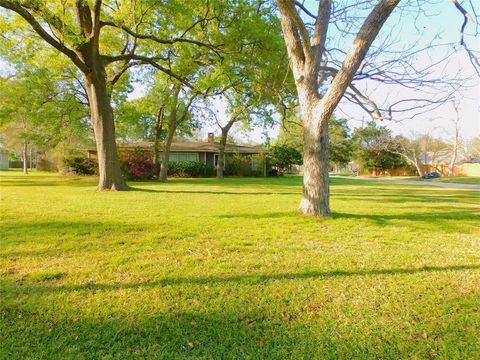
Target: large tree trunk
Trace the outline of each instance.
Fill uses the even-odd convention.
[[[173,101],[168,119],[168,130],[164,148],[163,155],[162,163],[160,173],[160,181],[165,182],[167,181],[168,171],[168,167],[170,151],[171,146],[178,124],[177,120],[178,104],[178,99],[180,92],[181,88],[181,84],[176,84],[173,89]],[[182,116],[180,123],[184,118],[185,112]],[[187,109],[184,110],[187,111]]]
[[[32,152],[33,149],[34,148],[30,147],[29,152],[29,167],[31,171],[33,168],[33,156]]]
[[[28,146],[27,141],[24,141],[23,150],[23,172],[24,174],[28,174]]]
[[[367,17],[361,27],[339,70],[335,74],[325,94],[321,97],[318,91],[322,77],[320,67],[326,42],[332,6],[332,0],[319,1],[318,14],[312,36],[295,8],[295,2],[288,0],[276,0],[280,12],[282,29],[296,86],[304,124],[304,186],[300,209],[305,215],[326,216],[331,216],[329,205],[328,162],[328,120],[346,91],[372,43],[375,39],[382,26],[400,0],[380,0]]]
[[[103,70],[94,70],[89,74],[86,75],[86,84],[91,113],[91,117],[95,134],[99,172],[99,179],[98,190],[127,190],[128,187],[121,174],[120,165],[116,146],[114,118],[110,100],[110,95],[108,94],[104,71]]]
[[[167,181],[168,169],[168,165],[171,146],[175,132],[176,128],[175,129],[175,125],[171,126],[169,126],[167,137],[163,153],[163,157],[161,167],[160,179],[163,183]]]
[[[306,215],[328,217],[332,216],[329,204],[328,141],[328,119],[322,110],[322,106],[319,100],[302,98],[301,105],[304,127],[303,192],[299,210]]]
[[[154,152],[154,165],[155,176],[158,180],[160,177],[160,165],[161,167],[160,158],[160,144],[162,127],[163,123],[164,109],[163,105],[164,104],[160,105],[157,111],[156,118],[155,129]]]
[[[227,134],[222,131],[222,133],[219,145],[219,149],[217,167],[217,173],[216,177],[220,179],[224,178],[225,157],[225,150],[227,138]]]
[[[231,120],[221,129],[222,131],[221,136],[219,144],[218,162],[217,165],[217,178],[224,178],[225,158],[225,150],[227,141],[228,133],[235,121],[236,120]]]

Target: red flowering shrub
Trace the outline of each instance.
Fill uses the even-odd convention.
[[[129,151],[122,160],[121,166],[124,177],[128,180],[140,180],[153,179],[155,176],[155,166],[149,154],[142,151],[137,150],[135,151]]]

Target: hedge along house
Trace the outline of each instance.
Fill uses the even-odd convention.
[[[225,175],[256,176],[266,176],[267,168],[266,160],[267,150],[253,146],[247,145],[241,145],[227,144],[225,148]],[[179,162],[188,161],[201,162],[210,168],[214,169],[218,166],[219,144],[214,142],[213,134],[209,133],[208,142],[173,142],[170,149],[169,162]],[[154,154],[154,142],[143,141],[134,143],[122,144],[118,144],[118,150],[120,158],[126,158],[129,152],[144,152],[148,154],[153,162]],[[88,159],[96,158],[97,154],[96,149],[88,149]],[[162,157],[162,150],[160,150],[160,160]]]

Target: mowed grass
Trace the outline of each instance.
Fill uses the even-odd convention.
[[[0,358],[5,359],[340,359],[480,359],[480,191],[476,191],[332,178],[332,207],[336,218],[321,220],[296,214],[301,190],[301,177],[242,179],[176,179],[163,184],[153,182],[131,183],[134,189],[128,192],[95,192],[95,179],[34,173],[24,176],[16,171],[1,172],[0,321]]]
[[[471,177],[461,176],[457,176],[453,177],[442,177],[433,179],[429,179],[428,181],[439,182],[451,183],[472,184],[480,184],[480,177],[476,177],[472,176]]]
[[[480,177],[472,176],[446,176],[438,178],[428,179],[423,179],[418,176],[412,176],[408,177],[393,177],[393,178],[409,180],[417,180],[433,182],[451,183],[466,184],[480,185]]]

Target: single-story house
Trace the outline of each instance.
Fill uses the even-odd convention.
[[[193,161],[202,162],[207,166],[215,169],[218,163],[219,149],[219,144],[214,141],[213,134],[209,133],[208,142],[173,142],[170,149],[169,162]],[[228,173],[229,160],[235,155],[242,156],[249,158],[250,166],[252,172],[262,176],[266,176],[266,161],[265,156],[268,152],[267,150],[257,147],[249,145],[243,145],[227,144],[225,148],[225,171]],[[120,158],[124,158],[128,152],[139,151],[143,151],[149,154],[153,158],[154,143],[146,141],[131,143],[121,143],[117,145]],[[96,158],[97,153],[96,149],[88,149],[88,158]]]
[[[420,166],[424,172],[431,172],[435,171],[440,173],[443,176],[448,175],[451,158],[452,155],[450,151],[441,151],[437,152],[430,152],[422,153],[419,158]],[[453,171],[453,176],[480,176],[480,158],[468,157],[461,153],[458,153]]]
[[[0,170],[5,170],[9,169],[9,153],[6,149],[2,148],[0,148]]]

